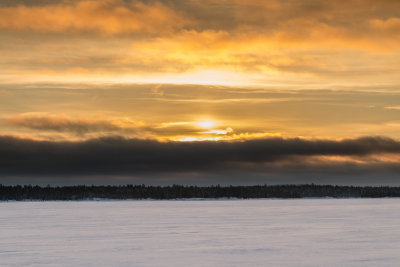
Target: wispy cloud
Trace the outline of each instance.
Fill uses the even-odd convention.
[[[102,119],[96,119],[78,118],[74,119],[64,115],[53,115],[42,113],[30,113],[24,114],[15,115],[10,118],[6,120],[5,124],[18,127],[23,127],[32,129],[37,130],[47,130],[59,132],[74,132],[80,134],[91,132],[104,131],[113,131],[118,130],[122,128],[115,123],[114,122]]]
[[[400,110],[400,106],[389,106],[385,107],[385,109],[396,110]]]
[[[43,140],[85,140],[97,137],[112,136],[116,135],[128,138],[154,139],[162,141],[187,141],[228,140],[241,140],[256,139],[274,136],[280,136],[280,133],[256,132],[249,131],[243,132],[242,130],[236,131],[229,127],[225,129],[218,129],[224,125],[218,125],[218,122],[202,120],[183,122],[146,123],[142,121],[136,121],[129,117],[122,118],[98,117],[89,118],[85,117],[74,117],[63,115],[57,115],[45,113],[27,113],[23,114],[16,114],[2,121],[2,125],[14,130],[14,134],[10,131],[8,134]]]

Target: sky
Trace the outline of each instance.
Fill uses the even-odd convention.
[[[299,183],[377,185],[400,185],[400,2],[396,0],[349,0],[327,1],[305,0],[270,1],[252,0],[159,0],[1,0],[0,9],[0,184],[136,184],[266,184]]]

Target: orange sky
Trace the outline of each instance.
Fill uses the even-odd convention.
[[[337,1],[333,2],[308,0],[296,1],[227,1],[223,0],[187,1],[138,1],[106,0],[20,1],[2,1],[0,8],[1,53],[2,57],[0,79],[6,82],[93,82],[209,84],[268,86],[288,86],[307,89],[340,86],[389,86],[395,88],[399,83],[398,71],[400,62],[400,20],[398,12],[400,7],[398,1]]]
[[[397,91],[400,84],[400,22],[398,1],[338,1],[332,2],[307,0],[297,1],[227,1],[223,0],[187,1],[138,1],[104,0],[20,1],[3,1],[0,5],[0,92],[3,108],[1,112],[3,134],[22,134],[45,138],[83,138],[92,131],[82,131],[77,137],[70,126],[88,124],[99,136],[110,133],[142,138],[155,138],[161,140],[193,140],[197,138],[234,139],[275,136],[293,136],[339,138],[366,135],[387,135],[397,139],[399,105]],[[200,120],[215,120],[215,127],[208,132],[195,125]],[[70,92],[68,98],[63,97],[67,89],[81,90]],[[45,124],[60,124],[56,131]],[[32,102],[25,105],[23,101],[29,94]],[[132,105],[122,103],[128,94]],[[49,99],[52,103],[43,103],[42,98]],[[96,127],[106,123],[109,127]],[[100,104],[92,99],[101,99]]]
[[[195,138],[238,139],[276,135],[337,138],[364,135],[386,135],[397,138],[399,105],[397,93],[400,82],[400,22],[398,1],[338,1],[332,2],[307,0],[297,1],[227,1],[223,0],[187,1],[138,1],[104,0],[21,1],[2,1],[0,8],[0,85],[3,107],[1,114],[3,132],[58,137],[73,138],[71,125],[87,125],[98,134],[114,133],[137,137],[178,140],[184,138],[191,141]],[[216,122],[211,132],[197,127],[196,121],[211,120]],[[122,102],[127,93],[133,105],[127,106]],[[66,89],[81,90],[71,92],[68,99],[63,98]],[[34,96],[28,106],[22,103],[29,95]],[[82,101],[80,94],[86,99],[102,99],[101,104],[93,100]],[[59,125],[56,131],[44,124]],[[52,103],[42,103],[41,98],[51,99]],[[82,139],[92,130],[78,134]],[[106,123],[109,127],[96,127]],[[45,90],[43,85],[54,89]]]
[[[365,136],[385,136],[395,140],[400,139],[400,1],[344,0],[334,1],[298,0],[285,1],[193,0],[138,1],[134,0],[2,0],[0,5],[0,135],[20,138],[55,142],[68,141],[74,142],[112,136],[163,141],[243,141],[256,139],[281,138],[340,140]],[[389,154],[384,157],[360,158],[313,155],[323,161],[356,163],[374,161],[397,162],[399,158]]]

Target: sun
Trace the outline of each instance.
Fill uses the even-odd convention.
[[[200,121],[196,123],[197,126],[203,128],[209,129],[214,127],[216,124],[216,122],[211,120],[202,120],[204,121]]]

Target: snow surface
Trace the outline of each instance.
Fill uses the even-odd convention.
[[[296,200],[232,200],[210,201],[99,201],[63,202],[0,202],[0,266],[398,266],[400,259],[400,199],[298,199]]]

